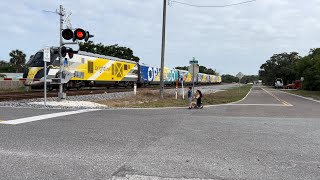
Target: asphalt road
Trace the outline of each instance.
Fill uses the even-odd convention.
[[[320,103],[308,100],[268,88],[254,87],[245,99],[235,104],[207,107],[201,110],[176,109],[120,110],[101,110],[51,118],[45,118],[41,120],[14,125],[0,123],[0,179],[132,179],[190,179],[194,178],[211,179],[313,179],[320,179]],[[16,109],[0,107],[0,120],[8,121],[23,118],[61,112],[61,110],[29,109]]]

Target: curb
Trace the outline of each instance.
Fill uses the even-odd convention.
[[[279,91],[284,93],[287,94],[298,97],[308,100],[313,101],[319,103],[320,103],[320,101],[318,100],[316,100],[312,98],[306,97],[299,95],[289,93],[284,91],[278,90]]]

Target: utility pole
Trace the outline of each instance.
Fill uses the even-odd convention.
[[[65,14],[64,11],[62,4],[61,6],[60,4],[60,9],[59,13],[60,19],[60,27],[59,32],[60,40],[59,51],[60,67],[60,71],[59,76],[60,80],[59,89],[58,97],[59,101],[60,101],[66,98],[66,94],[63,91],[63,83],[62,78],[63,78],[62,74],[64,70],[63,68],[64,64],[64,61],[61,54],[61,49],[63,45],[63,40],[61,34],[63,30],[63,20],[64,22],[63,18]]]
[[[162,32],[162,42],[161,59],[161,64],[160,81],[160,97],[163,98],[164,98],[164,63],[165,47],[165,37],[166,21],[166,12],[167,0],[164,0],[163,7],[163,15]]]
[[[194,65],[195,65],[193,62],[193,66],[192,70],[193,68],[192,79],[192,85],[193,83],[192,92],[192,97],[194,94]],[[193,58],[193,61],[195,61],[195,58]]]
[[[195,74],[197,74],[199,72],[198,65],[198,60],[194,59],[196,58],[194,56],[192,60],[191,59],[189,63],[192,64],[188,67],[191,68],[192,68],[192,72],[190,72],[190,69],[189,72],[190,73],[192,73],[192,94],[194,94],[194,78],[198,76],[195,76]],[[195,66],[197,66],[197,71],[195,72]]]

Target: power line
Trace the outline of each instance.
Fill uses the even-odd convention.
[[[170,2],[184,5],[193,7],[204,8],[218,8],[227,7],[240,5],[253,2],[258,0],[250,0],[237,3],[232,4],[218,5],[198,5],[186,3],[173,0],[170,0]]]

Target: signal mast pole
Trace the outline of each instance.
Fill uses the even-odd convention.
[[[160,81],[160,96],[163,100],[164,96],[164,63],[165,47],[165,36],[166,20],[166,9],[167,3],[166,5],[167,1],[165,0],[164,0],[163,9],[163,18],[162,35],[162,42],[161,59],[161,64]]]
[[[63,78],[62,74],[64,70],[63,68],[64,64],[64,63],[61,53],[61,49],[63,45],[63,40],[61,34],[63,30],[63,20],[64,22],[63,18],[65,14],[64,15],[64,10],[62,5],[60,5],[60,9],[59,13],[60,19],[60,27],[59,32],[60,40],[59,51],[60,67],[60,71],[59,76],[60,82],[59,87],[58,100],[61,101],[65,99],[66,97],[65,93],[63,91],[63,83],[62,78]]]

